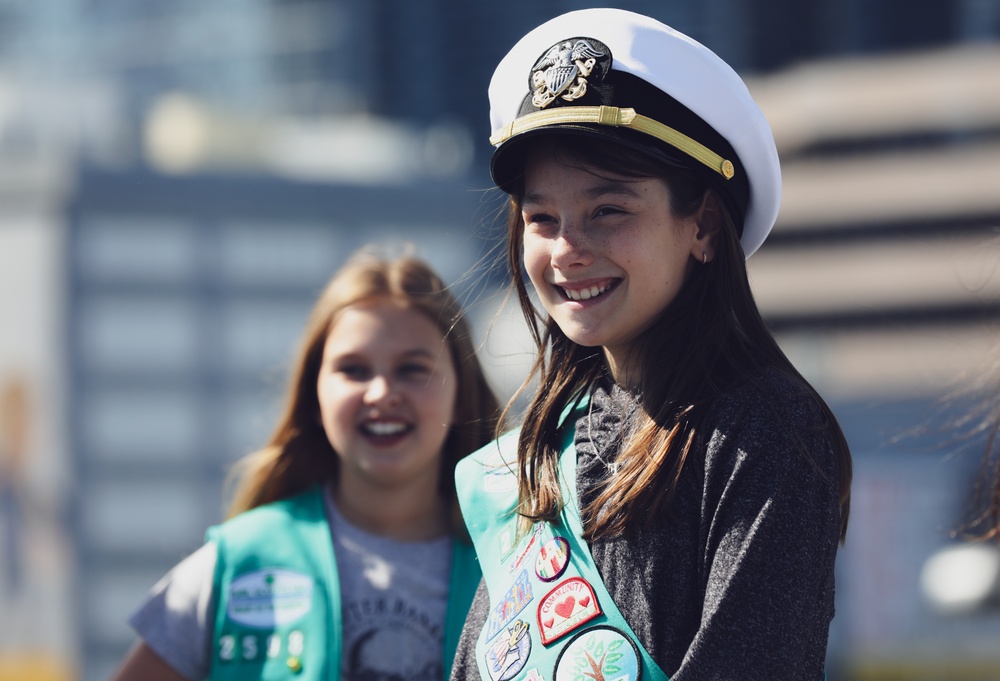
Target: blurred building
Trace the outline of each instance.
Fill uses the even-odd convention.
[[[992,170],[1000,160],[1000,42],[865,58],[853,57],[801,65],[749,84],[775,130],[783,167],[783,202],[775,234],[748,263],[756,297],[787,353],[831,402],[856,456],[851,529],[839,562],[837,611],[831,643],[832,678],[875,679],[991,679],[1000,677],[1000,616],[978,613],[957,616],[936,611],[921,592],[921,572],[929,556],[950,542],[973,511],[973,482],[984,443],[973,436],[975,400],[1000,395],[1000,187]]]
[[[37,557],[39,581],[16,611],[49,620],[1,630],[0,678],[105,679],[133,638],[123,620],[155,578],[200,542],[203,528],[222,517],[222,479],[228,464],[265,438],[297,334],[319,287],[354,247],[370,240],[411,240],[473,301],[490,296],[502,273],[464,277],[495,241],[491,218],[501,203],[487,193],[486,87],[493,65],[524,31],[560,11],[607,3],[515,0],[502,4],[451,0],[172,0],[0,0],[0,232],[3,317],[10,325],[0,339],[0,377],[14,364],[33,380],[39,432],[30,482],[49,533]],[[755,291],[784,348],[834,405],[854,449],[857,463],[853,527],[840,563],[838,614],[831,643],[830,679],[997,678],[1000,618],[946,618],[924,604],[916,584],[921,563],[961,520],[975,453],[946,460],[947,422],[968,404],[937,400],[988,364],[1000,315],[1000,190],[994,170],[1000,161],[1000,0],[718,0],[667,4],[640,0],[614,4],[658,17],[708,44],[745,76],[775,129],[784,167],[784,206],[773,238],[750,262]],[[523,368],[524,346],[515,324],[491,323],[492,301],[476,309],[500,365]],[[506,391],[516,382],[517,370],[494,374]],[[27,657],[34,631],[46,630]]]
[[[129,165],[142,162],[175,164],[267,165],[266,134],[272,125],[337,120],[338,126],[372,116],[430,133],[429,147],[442,146],[436,163],[453,172],[469,172],[470,148],[480,161],[487,151],[485,86],[495,63],[524,31],[556,13],[603,3],[586,2],[511,0],[501,13],[489,2],[378,0],[363,3],[344,0],[218,0],[214,2],[131,0],[47,0],[29,3],[6,0],[0,10],[0,149],[20,153],[68,145],[76,155],[96,162]],[[792,0],[712,0],[668,6],[649,0],[635,0],[617,5],[654,16],[704,41],[744,74],[764,74],[807,60],[847,55],[864,56],[995,39],[1000,32],[1000,11],[995,0],[858,0],[803,3]],[[180,159],[158,157],[156,136],[172,125],[178,130],[168,146],[211,147]],[[221,117],[228,132],[204,128],[213,117]],[[471,172],[482,175],[482,162]]]

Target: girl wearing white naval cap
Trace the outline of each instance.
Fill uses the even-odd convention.
[[[526,34],[499,63],[490,86],[494,182],[509,195],[508,262],[523,312],[539,347],[531,378],[539,380],[521,427],[463,461],[457,470],[459,497],[485,575],[460,641],[452,679],[646,679],[823,679],[827,637],[834,610],[834,561],[847,524],[851,467],[849,448],[831,410],[779,349],[755,306],[744,261],[763,243],[775,220],[780,198],[780,168],[770,128],[738,75],[710,50],[658,21],[622,10],[592,9],[561,15]],[[533,305],[522,270],[538,296]]]

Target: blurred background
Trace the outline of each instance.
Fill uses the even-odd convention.
[[[124,620],[150,586],[223,516],[222,484],[228,465],[268,437],[292,351],[314,297],[346,256],[363,243],[411,243],[453,283],[472,310],[495,387],[508,396],[524,375],[530,349],[515,310],[499,308],[504,277],[496,249],[501,198],[489,190],[487,84],[494,65],[522,33],[556,13],[603,3],[544,0],[0,0],[0,680],[105,680],[134,639]],[[1000,289],[1000,0],[679,0],[614,3],[661,19],[707,44],[741,72],[773,126],[784,166],[784,204],[773,237],[750,262],[759,304],[789,355],[830,401],[851,442],[856,464],[851,532],[838,564],[838,602],[829,651],[829,680],[1000,679],[1000,614],[995,571],[981,574],[925,569],[967,519],[984,436],[971,415],[996,377]]]

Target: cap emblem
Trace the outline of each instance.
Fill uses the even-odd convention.
[[[611,52],[602,42],[589,38],[572,38],[560,42],[548,49],[532,68],[531,77],[532,103],[536,108],[543,109],[559,97],[566,101],[573,101],[585,95],[588,87],[587,78],[598,68],[597,78],[603,78],[610,65]]]

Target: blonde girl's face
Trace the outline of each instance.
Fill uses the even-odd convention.
[[[632,342],[658,318],[679,293],[690,269],[700,263],[706,245],[695,218],[676,219],[672,214],[669,189],[664,180],[617,177],[608,173],[597,174],[568,165],[544,151],[528,155],[525,170],[525,192],[522,206],[524,266],[544,308],[569,339],[583,346],[602,346],[618,381],[629,371],[626,362]]]
[[[348,486],[356,492],[368,488],[419,490],[425,486],[430,494],[436,493],[442,449],[454,417],[457,382],[452,356],[438,328],[422,313],[389,301],[349,306],[338,314],[326,340],[317,386],[323,428],[340,461],[340,486]]]

